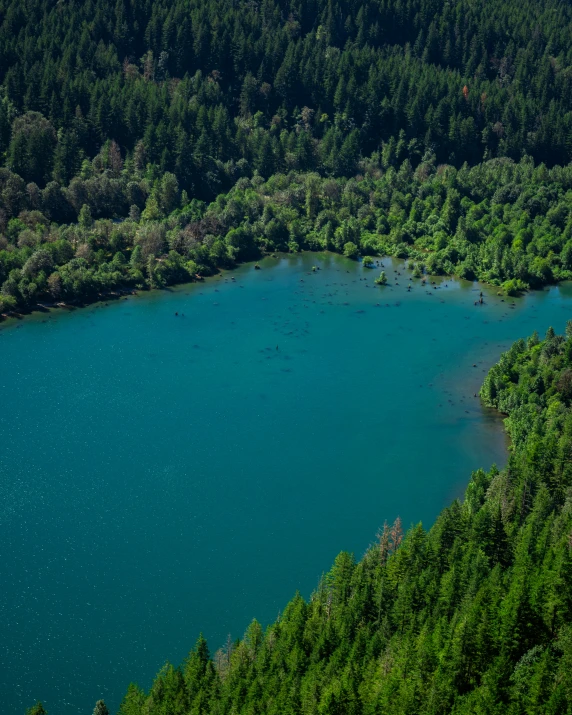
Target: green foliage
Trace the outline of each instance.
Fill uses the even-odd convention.
[[[387,277],[385,271],[381,270],[379,277],[374,280],[375,284],[380,285],[386,285],[387,283]]]
[[[9,167],[26,181],[44,185],[49,181],[54,161],[54,154],[57,142],[56,132],[53,126],[40,112],[30,111],[15,119],[12,126],[12,137],[7,154],[7,162]]]
[[[17,300],[14,296],[7,294],[0,293],[0,313],[7,313],[11,312],[15,310],[17,306]]]
[[[348,241],[343,246],[343,255],[347,257],[352,259],[356,259],[359,253],[358,247],[355,243]]]
[[[67,189],[50,189],[51,205],[26,206],[7,221],[5,235],[0,237],[0,290],[5,310],[32,308],[37,302],[93,300],[114,290],[138,287],[159,287],[192,279],[198,273],[205,275],[273,251],[332,250],[353,258],[384,254],[407,258],[415,279],[427,272],[482,280],[501,287],[509,296],[557,280],[572,278],[572,221],[567,218],[572,191],[572,166],[547,169],[525,158],[518,163],[505,159],[457,170],[450,166],[434,171],[429,161],[426,173],[388,170],[350,179],[323,178],[315,173],[274,174],[267,180],[241,177],[229,191],[210,203],[182,198],[175,175],[167,173],[143,180],[123,167],[121,178],[112,179],[104,173],[86,180],[74,179]],[[111,219],[115,210],[136,200],[145,208],[140,215],[137,206],[126,220]],[[63,216],[77,211],[78,223],[54,225],[46,215],[57,209]],[[503,205],[497,203],[505,185],[514,187]],[[0,188],[9,186],[11,178],[0,170]],[[534,208],[542,197],[542,209]]]
[[[94,177],[88,163],[97,158],[94,175],[106,171],[110,181],[120,179],[126,168],[142,175],[173,175],[177,181],[154,199],[165,214],[180,191],[210,201],[241,177],[257,174],[266,179],[278,171],[318,171],[321,175],[350,176],[363,170],[365,157],[376,170],[403,167],[404,179],[424,164],[423,157],[431,155],[433,165],[448,163],[458,167],[497,157],[521,158],[525,153],[548,166],[571,161],[572,96],[569,85],[572,9],[560,0],[510,2],[503,0],[466,6],[413,0],[405,7],[398,1],[349,3],[342,0],[315,0],[309,4],[268,0],[263,11],[255,5],[238,6],[231,0],[155,0],[151,2],[94,2],[48,3],[43,0],[3,0],[0,15],[0,153],[18,176],[42,189],[52,180],[65,187],[75,176],[87,182]],[[452,196],[445,203],[444,230],[456,221],[460,203]],[[502,204],[513,188],[507,185],[499,197]],[[565,225],[565,213],[553,217]]]
[[[369,256],[364,256],[362,260],[362,263],[363,267],[367,268],[371,268],[374,266],[375,262],[373,257]]]
[[[430,274],[453,274],[502,286],[508,294],[572,277],[572,168],[556,165],[571,160],[572,95],[569,84],[572,9],[557,0],[516,4],[502,0],[460,8],[418,0],[407,5],[391,0],[383,4],[317,0],[309,5],[236,6],[231,0],[117,1],[111,16],[106,2],[49,4],[39,0],[4,0],[0,14],[0,176],[0,285],[2,310],[30,309],[39,301],[87,301],[123,289],[159,287],[255,258],[268,251],[333,250],[350,256],[389,254],[424,264]],[[37,250],[49,250],[53,261],[45,265],[27,259]],[[156,234],[159,223],[164,227],[161,241],[150,240],[143,227]]]
[[[109,711],[104,701],[103,700],[99,700],[98,702],[97,700],[95,707],[93,711],[93,715],[109,715]]]
[[[81,209],[78,216],[78,223],[80,227],[86,230],[92,227],[93,221],[90,207],[86,204],[84,204]]]
[[[37,704],[27,710],[26,715],[47,715],[47,711],[44,708],[41,702],[38,702]]]
[[[333,250],[350,256],[390,254],[425,264],[429,273],[458,275],[502,286],[508,294],[572,277],[572,169],[566,163],[572,159],[572,93],[569,86],[572,9],[559,1],[511,3],[503,0],[460,7],[423,1],[349,4],[341,0],[296,3],[237,6],[231,0],[117,1],[112,14],[104,1],[66,3],[4,0],[0,7],[0,188],[0,286],[3,310],[32,308],[39,300],[91,300],[112,290],[159,286],[190,277],[189,265],[204,273],[257,257],[266,251]],[[143,224],[166,226],[161,246],[142,246],[141,255],[131,262]],[[50,266],[22,268],[33,252],[40,249],[53,253]],[[119,228],[109,224],[128,217]],[[113,260],[119,251],[127,261]]]
[[[423,0],[349,3],[342,1],[236,3],[232,0],[185,0],[61,2],[2,0],[0,7],[0,193],[0,312],[33,307],[39,301],[90,301],[117,289],[166,286],[272,251],[333,250],[351,257],[383,253],[414,260],[413,276],[454,273],[500,286],[509,294],[572,277],[572,90],[572,8],[559,0],[451,4]],[[398,525],[387,529],[359,563],[343,553],[307,604],[298,595],[265,634],[254,622],[241,642],[228,644],[211,659],[201,639],[182,669],[164,666],[148,694],[132,685],[121,707],[121,715],[211,713],[358,715],[432,713],[572,713],[571,561],[572,343],[553,332],[516,343],[485,378],[482,400],[505,413],[513,450],[507,470],[474,473],[464,501],[445,509],[429,532],[413,527],[402,542]]]
[[[506,295],[511,296],[515,296],[519,295],[524,291],[528,289],[528,286],[525,282],[518,278],[513,278],[509,280],[504,282],[503,282],[501,286]]]
[[[129,686],[126,694],[121,704],[119,711],[119,715],[140,715],[146,699],[145,693],[136,685],[132,683]]]

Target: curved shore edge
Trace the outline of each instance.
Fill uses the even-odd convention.
[[[147,693],[132,683],[119,710],[121,715],[142,715],[149,712],[296,712],[303,702],[307,713],[428,713],[437,711],[464,714],[479,712],[483,703],[495,703],[496,712],[518,712],[523,703],[534,702],[542,713],[566,713],[572,702],[572,473],[568,456],[572,451],[572,320],[564,338],[550,328],[543,342],[535,335],[515,343],[489,372],[480,391],[484,402],[507,416],[505,424],[513,445],[508,467],[474,472],[463,499],[444,509],[428,532],[419,523],[404,534],[399,518],[391,525],[385,524],[358,563],[351,554],[341,553],[307,602],[298,593],[275,622],[264,630],[255,619],[241,640],[228,642],[212,656],[202,635],[181,667],[165,664]]]

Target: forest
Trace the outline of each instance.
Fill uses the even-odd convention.
[[[215,0],[95,0],[58,3],[48,0],[0,0],[0,313],[30,310],[39,303],[91,301],[117,290],[155,287],[193,279],[271,251],[323,250],[384,253],[413,258],[427,272],[452,273],[489,282],[512,294],[570,276],[568,163],[572,157],[572,9],[564,2],[439,3],[434,0],[263,2]]]
[[[572,6],[562,1],[321,0],[0,0],[0,314],[30,311],[40,305],[88,303],[122,291],[145,290],[198,279],[277,251],[337,251],[354,260],[370,254],[406,258],[414,276],[440,274],[487,282],[509,296],[572,277]],[[420,524],[404,534],[399,520],[383,527],[361,560],[342,552],[307,602],[298,593],[268,629],[253,621],[243,637],[212,653],[201,636],[181,666],[164,665],[149,690],[129,685],[119,715],[552,715],[572,715],[572,322],[565,334],[518,341],[489,372],[480,393],[484,403],[503,413],[512,448],[506,469],[474,472],[464,498],[445,509],[427,532]],[[28,715],[45,715],[39,702]],[[108,715],[101,700],[94,713]]]
[[[569,277],[571,258],[569,211],[571,136],[572,9],[564,2],[437,3],[433,0],[289,3],[188,0],[128,0],[55,3],[50,0],[0,0],[0,313],[31,310],[38,304],[93,301],[115,291],[156,287],[193,279],[273,251],[332,250],[354,255],[365,252],[409,257],[425,271],[488,281],[512,294]]]
[[[569,320],[564,337],[549,328],[543,341],[536,334],[514,343],[487,375],[480,393],[484,403],[504,413],[512,450],[505,469],[474,472],[463,499],[444,509],[428,532],[418,524],[404,534],[399,520],[384,526],[359,562],[350,553],[341,553],[307,602],[297,593],[277,620],[265,630],[254,620],[240,641],[231,641],[211,655],[206,641],[200,636],[184,663],[177,667],[167,663],[158,673],[149,691],[130,684],[120,708],[119,715],[420,715],[449,712],[458,715],[571,715],[572,703],[572,324]],[[94,714],[108,715],[104,703],[99,702]],[[45,715],[38,703],[28,715]]]
[[[85,302],[101,299],[113,291],[155,288],[196,279],[275,251],[330,250],[355,258],[361,255],[391,255],[407,259],[414,274],[441,274],[488,282],[510,295],[572,277],[572,167],[536,166],[529,156],[516,163],[508,158],[493,159],[471,168],[436,165],[435,154],[427,154],[415,170],[406,158],[397,169],[390,165],[384,172],[367,165],[363,174],[349,178],[321,177],[317,172],[276,174],[266,181],[259,175],[239,179],[229,192],[209,203],[184,195],[174,174],[169,173],[153,178],[151,171],[142,176],[131,168],[115,178],[95,173],[94,165],[107,165],[113,158],[113,147],[109,143],[90,165],[89,178],[75,178],[66,195],[58,188],[58,205],[78,214],[77,224],[51,223],[42,204],[28,206],[7,221],[5,236],[0,236],[0,311],[33,309],[38,303]],[[113,213],[104,207],[126,208],[133,196],[140,203],[131,205],[125,220],[93,217]]]
[[[311,0],[303,3],[292,0],[86,0],[60,3],[51,0],[0,0],[0,152],[5,153],[7,166],[27,181],[42,187],[52,180],[66,186],[81,170],[83,160],[93,158],[106,140],[115,140],[123,153],[177,175],[182,188],[202,199],[213,198],[243,173],[257,170],[265,178],[282,169],[317,170],[338,175],[352,175],[360,158],[393,146],[402,136],[407,157],[415,164],[428,149],[436,152],[437,162],[459,166],[503,155],[518,160],[525,154],[549,166],[568,163],[572,155],[571,7],[560,0],[474,3],[467,0],[443,3],[436,0]]]

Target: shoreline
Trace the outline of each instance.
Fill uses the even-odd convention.
[[[318,255],[322,254],[340,257],[344,258],[343,254],[325,250],[321,251],[302,250],[296,253],[284,252],[275,252],[271,254],[266,254],[260,258],[242,263],[237,264],[231,268],[219,269],[217,273],[198,277],[194,280],[177,283],[159,288],[117,288],[107,293],[98,295],[97,299],[85,302],[75,301],[39,302],[29,309],[20,311],[12,311],[8,313],[0,313],[0,325],[12,320],[21,321],[36,313],[49,313],[60,310],[66,310],[70,311],[85,308],[112,300],[114,301],[144,293],[150,293],[154,291],[166,291],[182,286],[189,286],[222,276],[225,272],[232,273],[242,266],[257,266],[260,270],[259,262],[268,258],[283,258],[304,255]],[[465,281],[474,285],[479,285],[494,290],[500,287],[478,281],[468,281],[454,274],[450,275],[440,275],[424,274],[425,281],[432,279]],[[555,287],[566,281],[560,281],[552,284],[546,284],[539,288],[532,288],[516,296],[509,296],[497,292],[498,297],[503,295],[505,300],[510,299],[521,298],[527,293],[543,292],[545,288]],[[394,256],[386,255],[374,257],[377,261],[390,260],[405,263],[410,259],[399,258]],[[373,266],[368,269],[374,272],[378,266]],[[393,287],[388,282],[387,287]],[[359,259],[355,263],[362,263]]]
[[[235,319],[235,315],[221,315],[219,319],[218,309],[212,308],[212,313],[203,311],[203,306],[212,305],[212,300],[221,300],[221,305],[232,304],[244,292],[252,287],[252,296],[261,299],[267,296],[270,299],[270,291],[278,295],[292,294],[286,304],[292,306],[298,303],[300,316],[295,321],[302,323],[311,312],[302,310],[303,299],[312,297],[309,293],[311,290],[316,294],[313,297],[325,304],[331,299],[336,306],[331,312],[331,325],[337,325],[336,338],[332,340],[331,344],[345,343],[344,326],[365,324],[366,318],[371,329],[360,333],[365,338],[381,331],[380,340],[371,340],[377,344],[381,351],[386,344],[388,354],[394,352],[396,338],[386,339],[382,334],[391,332],[395,336],[397,324],[386,328],[381,327],[389,317],[389,308],[387,314],[380,309],[367,310],[368,318],[357,317],[356,309],[364,307],[363,302],[373,303],[379,296],[380,302],[385,302],[385,297],[391,303],[401,298],[407,284],[403,279],[402,263],[399,259],[383,260],[388,273],[393,276],[393,269],[401,271],[401,287],[375,288],[371,285],[371,280],[377,274],[374,270],[370,275],[360,264],[351,263],[337,254],[312,255],[286,254],[284,256],[276,256],[261,264],[263,271],[254,272],[252,264],[242,265],[238,271],[225,271],[222,276],[219,275],[212,276],[210,284],[197,287],[181,284],[176,290],[168,290],[168,295],[147,295],[145,301],[130,301],[130,306],[118,303],[114,311],[107,311],[103,316],[101,305],[97,310],[92,309],[65,320],[63,317],[59,320],[56,317],[49,321],[53,326],[38,326],[43,318],[40,315],[30,321],[31,324],[40,328],[40,331],[36,333],[31,330],[17,330],[10,328],[8,330],[12,335],[18,336],[16,340],[7,342],[8,354],[29,354],[29,360],[37,360],[34,354],[36,351],[28,349],[27,351],[22,349],[25,345],[32,346],[37,345],[41,355],[50,354],[45,352],[45,346],[66,352],[62,349],[65,345],[66,335],[75,353],[89,355],[84,346],[95,346],[101,344],[103,337],[110,350],[105,350],[102,354],[105,360],[109,360],[111,365],[118,365],[119,382],[106,382],[98,377],[107,373],[104,371],[92,372],[93,364],[100,361],[99,353],[87,362],[85,357],[81,358],[82,372],[78,374],[77,390],[84,401],[86,390],[90,390],[90,382],[96,386],[94,390],[101,390],[103,394],[87,392],[87,399],[93,399],[103,410],[109,410],[110,403],[114,411],[119,407],[109,422],[109,430],[116,430],[115,419],[127,417],[129,421],[129,413],[149,408],[150,413],[157,414],[157,409],[167,407],[165,414],[169,420],[172,413],[168,411],[173,407],[171,398],[181,394],[181,383],[176,377],[181,375],[188,375],[191,370],[202,382],[209,383],[210,410],[220,410],[223,404],[225,411],[229,405],[239,405],[236,414],[245,415],[243,397],[252,401],[252,407],[256,407],[256,412],[269,409],[265,405],[267,404],[258,392],[242,390],[237,396],[230,392],[226,381],[218,370],[214,369],[210,379],[204,369],[207,365],[211,365],[217,354],[227,353],[230,342],[217,337],[212,344],[207,342],[200,331],[197,336],[197,328],[207,331],[208,324],[211,324],[210,332],[215,333],[225,329],[224,335],[232,337],[238,333],[243,333],[251,317],[247,312],[238,312],[241,321],[237,328],[230,328],[230,321]],[[457,397],[473,394],[462,375],[471,374],[471,379],[479,379],[479,384],[482,384],[483,373],[479,370],[472,371],[469,364],[483,359],[480,354],[474,358],[468,355],[468,351],[464,344],[459,354],[459,359],[455,361],[453,372],[448,368],[443,375],[448,384],[443,386],[445,390],[454,390],[461,393],[459,395],[443,394],[444,410],[451,411],[447,403],[448,396],[456,403],[455,413],[450,413],[443,422],[443,434],[446,434],[446,430],[452,430],[451,434],[459,435],[462,440],[455,444],[478,444],[475,440],[484,440],[488,446],[493,438],[495,443],[505,444],[506,432],[501,418],[499,421],[499,414],[494,414],[495,419],[474,421],[472,416],[465,415],[464,409],[478,409],[478,402],[471,399],[464,402],[474,402],[473,407],[459,404]],[[418,379],[419,384],[423,383],[425,396],[429,387],[429,382],[434,383],[436,390],[441,390],[441,381],[437,382],[435,374],[443,369],[436,366],[442,359],[434,359],[434,353],[425,352],[433,347],[430,320],[432,317],[438,318],[441,315],[449,314],[449,308],[439,304],[439,298],[426,296],[426,291],[421,288],[419,280],[413,295],[404,299],[401,308],[391,308],[391,323],[407,324],[415,332],[421,327],[421,336],[415,336],[411,344],[416,353],[431,356],[424,360],[428,369]],[[176,386],[176,391],[160,391],[166,396],[165,404],[156,404],[154,400],[148,401],[143,394],[128,389],[129,402],[109,403],[104,394],[113,395],[116,398],[116,389],[120,384],[136,388],[138,383],[124,382],[124,366],[134,364],[128,357],[137,355],[137,364],[142,364],[141,384],[147,390],[147,386],[156,385],[158,375],[162,378],[169,376],[169,382]],[[290,348],[284,342],[287,339],[280,337],[280,357],[275,357],[274,351],[275,340],[270,341],[270,335],[265,336],[258,342],[248,345],[253,360],[264,360],[266,355],[258,354],[257,348],[263,348],[267,343],[273,349],[267,354],[273,356],[274,362],[271,365],[274,378],[265,380],[259,390],[271,396],[271,390],[281,383],[291,384],[291,377],[282,373],[281,367],[291,367],[291,364],[282,363],[282,355],[288,351],[299,341],[292,338]],[[451,293],[447,294],[446,291],[431,291],[432,294],[442,294],[446,302],[449,303],[448,295],[454,305],[462,305],[458,321],[462,321],[462,316],[470,313],[478,329],[482,331],[489,329],[481,326],[482,318],[486,319],[484,313],[471,307],[477,286],[472,286],[468,282],[451,281]],[[347,391],[356,395],[356,402],[374,405],[374,419],[379,419],[379,405],[383,405],[384,409],[394,410],[392,406],[396,402],[389,399],[392,394],[384,388],[381,393],[385,393],[382,403],[375,396],[375,399],[370,391],[371,387],[369,378],[362,383],[360,375],[356,375],[360,388],[355,385],[353,380],[347,382]],[[461,469],[455,461],[454,466],[448,468],[453,478],[450,485],[447,484],[443,488],[443,501],[448,503],[464,492],[471,469]],[[332,374],[321,372],[319,380],[306,381],[304,384],[310,386],[299,394],[310,395],[309,408],[319,405],[322,396],[336,392],[331,390]],[[376,353],[368,348],[371,346],[369,342],[358,344],[357,348],[363,357],[359,358],[358,368],[368,376],[374,376],[372,381],[376,383],[376,395],[379,381],[375,379],[375,365],[379,367],[379,357],[376,357]],[[194,325],[189,322],[187,325],[172,317],[174,310],[180,310],[180,301],[186,300],[189,302],[181,308],[187,313],[187,309],[192,302],[196,311],[202,314],[200,322]],[[187,404],[184,414],[188,419],[189,409],[188,404],[193,404],[199,414],[198,422],[208,424],[206,409],[203,403],[203,393],[196,394],[191,376],[189,376],[189,386],[194,390],[188,393],[193,396],[193,402]],[[383,501],[372,499],[377,502],[376,510],[386,509],[388,514],[392,516],[396,513],[406,516],[400,506],[391,506],[393,497],[385,492],[386,486],[379,492],[383,496]],[[425,445],[418,449],[424,454],[420,463],[423,469],[434,469],[431,465],[436,463],[436,458],[426,447],[431,447],[431,441],[424,438],[416,444]],[[344,450],[353,455],[347,459],[352,468],[356,469],[356,456],[365,454],[360,448],[359,438],[353,443],[345,443]],[[379,479],[369,477],[370,471],[365,468],[356,470],[364,480],[362,489],[378,488],[375,485],[383,477],[381,469]],[[160,326],[162,336],[169,336],[169,343],[161,343],[161,351],[158,350],[155,341],[149,342],[149,336],[155,336],[155,327]],[[316,317],[322,305],[316,305],[312,311],[313,329],[315,327],[315,339],[318,340],[323,334],[317,332],[323,318]],[[283,316],[283,322],[293,319],[282,305],[269,307],[272,314]],[[497,457],[494,460],[486,460],[481,456],[472,462],[476,470],[484,465],[489,466],[490,461],[495,461],[499,467],[505,463]],[[300,360],[308,361],[300,365],[304,369],[295,370],[294,373],[306,374],[306,365],[317,364],[316,358],[304,358],[301,352]],[[383,460],[376,454],[364,458],[364,466],[371,464],[378,467]],[[435,488],[433,485],[439,479],[426,477],[421,480],[426,483],[419,488],[427,488],[430,495]],[[324,563],[329,563],[325,557],[322,561],[321,556],[315,559],[321,564],[316,571],[313,570],[308,579],[311,579],[310,589],[315,583],[315,573],[319,573]],[[117,337],[125,342],[131,352],[111,350],[114,342],[117,348]],[[320,265],[321,270],[317,276],[309,278],[304,274],[311,269],[313,263]],[[259,384],[262,371],[257,365],[249,369],[254,376],[253,381]],[[211,622],[208,614],[204,617],[201,614],[200,629],[209,630]],[[357,291],[359,293],[359,305],[354,306],[354,298],[345,298],[344,291],[349,289],[352,295]],[[325,283],[343,282],[351,286],[351,288],[326,288]],[[267,462],[258,451],[254,460],[244,460],[249,463],[246,468],[250,474],[252,461]],[[373,439],[380,439],[382,434],[388,434],[376,428],[377,437],[367,441],[369,454],[371,445],[376,444]],[[506,332],[506,325],[494,322],[496,335]],[[412,378],[410,372],[404,375],[403,390],[409,390],[409,383]],[[418,326],[411,317],[420,316],[423,309],[425,318],[422,326]],[[431,404],[431,410],[424,410],[425,414],[435,411],[435,396],[426,395]],[[535,322],[533,309],[521,312],[526,313],[528,323]],[[188,423],[182,421],[178,423],[184,425],[181,427],[181,436],[189,433]],[[231,285],[231,276],[235,277],[237,284],[245,283],[245,291],[240,290],[238,286]],[[370,517],[367,515],[367,509],[363,509],[364,516],[361,516],[363,504],[360,503],[360,519],[366,522]],[[231,622],[228,628],[232,633],[239,633],[243,627],[236,627]],[[363,540],[359,540],[361,545],[368,543],[372,530],[368,530]],[[98,316],[93,322],[99,325],[99,332],[93,332],[91,316]],[[49,397],[39,393],[40,407],[46,399],[46,404],[50,403]],[[334,298],[322,294],[339,289],[338,297]],[[269,433],[277,435],[277,439],[283,444],[281,433],[278,430],[269,430]],[[508,312],[498,310],[498,300],[490,300],[496,305],[491,310],[492,313]],[[479,451],[471,448],[470,452],[460,446],[458,450],[468,455]],[[189,441],[183,437],[176,440],[173,444],[182,444],[184,446]],[[34,400],[35,385],[32,383],[27,388]],[[361,535],[356,531],[349,532],[348,541],[357,535],[361,539]],[[344,304],[341,301],[350,300],[352,307],[346,309],[341,307]],[[420,508],[417,503],[406,507],[411,509],[426,508],[424,503]],[[306,288],[307,295],[295,295],[294,292]],[[68,381],[65,365],[58,368]],[[92,333],[93,336],[90,341],[84,343],[83,337]],[[234,376],[238,368],[229,367],[229,375]],[[263,609],[256,607],[257,616],[264,617]],[[272,413],[285,419],[282,409]],[[202,348],[196,351],[191,349],[196,341]],[[203,348],[213,348],[214,345],[219,345],[218,353]],[[495,347],[497,340],[491,340],[491,350],[494,351],[498,349]],[[133,425],[128,421],[125,430],[133,431]],[[194,628],[193,632],[198,632],[199,626],[195,626],[194,621],[188,628]],[[165,479],[175,478],[169,471],[165,472]],[[360,290],[366,281],[369,283],[368,290]],[[345,503],[340,507],[340,514],[348,508]],[[238,468],[234,460],[229,473]],[[314,454],[309,456],[313,459],[321,459],[321,455]],[[303,571],[298,571],[296,575],[300,574],[300,579],[306,578]],[[116,331],[110,331],[110,323],[115,323]],[[214,293],[215,288],[220,288],[221,297]],[[387,421],[398,424],[393,415]],[[83,404],[77,408],[80,414],[85,409]],[[82,379],[83,374],[89,377],[89,384]],[[157,314],[157,320],[154,321],[148,319],[154,314]],[[410,310],[407,316],[400,315],[403,310]],[[178,435],[179,433],[164,432],[171,440],[171,434]],[[367,358],[368,368],[364,370],[364,358]],[[123,314],[133,314],[133,318],[125,318]],[[152,358],[148,354],[158,352],[159,355]],[[325,465],[320,468],[329,474],[328,468]],[[290,591],[283,589],[281,598]],[[315,356],[315,351],[309,350],[309,356]],[[258,303],[266,311],[266,303]],[[75,344],[80,343],[80,350],[76,351]],[[175,345],[178,351],[176,355],[172,352]],[[460,430],[456,424],[466,424]],[[136,342],[131,344],[129,338],[135,338]],[[298,283],[299,278],[304,278],[304,283]],[[185,355],[185,361],[180,360],[180,355]],[[271,325],[267,319],[262,325]],[[346,414],[358,415],[352,410]],[[213,640],[213,644],[222,642],[221,640]],[[540,293],[535,300],[543,299]],[[245,360],[240,363],[242,365],[249,365]],[[294,414],[296,420],[300,419],[299,414]],[[180,483],[187,484],[187,481],[183,478]],[[244,442],[237,437],[237,444]],[[178,660],[176,653],[171,660]],[[300,347],[309,347],[300,342]],[[330,480],[328,483],[330,489],[333,487]],[[521,326],[517,328],[519,332],[523,332]],[[185,345],[189,350],[185,352],[183,349]],[[418,469],[416,473],[426,474]],[[212,376],[216,375],[217,379],[213,381]],[[341,323],[339,317],[347,322]],[[351,275],[346,274],[347,267]],[[524,301],[518,302],[524,307]],[[367,424],[373,424],[368,418]],[[376,524],[383,520],[381,516]],[[80,326],[80,333],[75,326]],[[77,362],[77,359],[70,362],[72,364]],[[264,369],[264,374],[271,371]],[[178,482],[169,481],[170,485]],[[426,312],[429,308],[433,314]],[[444,321],[441,324],[446,327],[446,322]],[[106,340],[106,336],[110,336],[110,340]],[[54,329],[57,322],[58,330]],[[192,318],[190,309],[188,315]],[[8,342],[13,342],[13,345],[8,345]],[[152,433],[157,438],[157,432]],[[497,438],[497,433],[503,436]],[[189,454],[195,454],[190,449]],[[255,479],[254,484],[260,484]],[[362,500],[356,499],[356,504]],[[458,322],[459,325],[465,325],[464,323]],[[238,422],[231,420],[234,425]],[[354,431],[359,434],[360,429]],[[322,390],[324,385],[329,386]],[[350,350],[350,355],[355,351]],[[61,439],[66,439],[64,434]],[[407,496],[410,503],[410,495]],[[348,503],[354,505],[351,500]],[[420,518],[426,520],[422,515]],[[175,378],[172,374],[175,371]],[[433,520],[426,522],[433,523]],[[554,314],[554,310],[549,311]]]

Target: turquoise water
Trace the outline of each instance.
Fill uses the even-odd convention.
[[[88,713],[102,696],[115,711],[130,679],[146,687],[165,659],[180,663],[202,629],[214,652],[230,634],[239,638],[253,616],[267,624],[298,588],[306,597],[342,548],[361,556],[380,525],[400,515],[406,525],[422,520],[428,527],[442,507],[462,493],[472,469],[506,461],[506,446],[500,420],[474,398],[486,370],[513,340],[551,325],[561,331],[572,312],[572,291],[568,285],[503,303],[486,288],[486,306],[474,307],[479,288],[468,283],[442,282],[440,289],[406,291],[407,278],[400,262],[384,261],[387,273],[400,270],[399,286],[374,287],[375,273],[335,255],[305,255],[263,260],[261,272],[249,265],[208,282],[75,311],[40,315],[0,326],[0,506],[0,616],[0,689],[5,713],[19,713],[40,698],[53,715]]]

